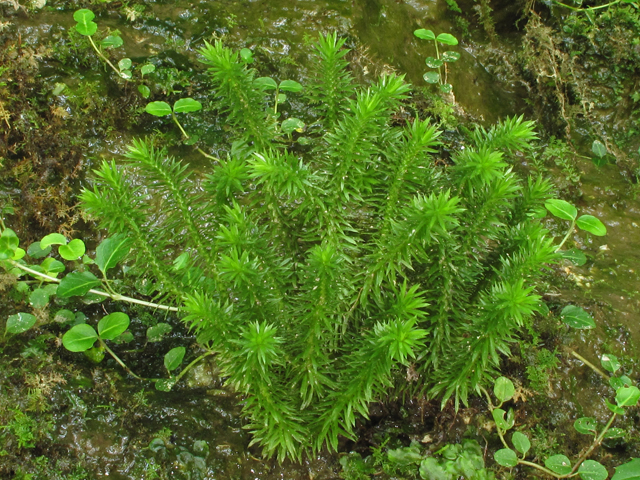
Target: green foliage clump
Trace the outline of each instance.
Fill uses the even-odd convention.
[[[433,480],[494,480],[495,476],[493,472],[485,467],[483,452],[477,441],[470,439],[466,439],[460,444],[447,444],[431,455],[424,454],[417,442],[412,442],[411,446],[388,450],[384,456],[377,448],[373,456],[362,459],[360,455],[355,452],[341,458],[340,462],[343,468],[341,476],[346,480],[366,480],[379,477],[383,472],[386,476],[381,478],[399,478]]]

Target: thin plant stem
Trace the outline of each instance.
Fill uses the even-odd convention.
[[[212,351],[208,351],[195,359],[180,372],[175,378],[176,383],[182,378],[187,371],[198,363],[202,360],[207,357],[215,354],[216,352]]]
[[[188,140],[190,137],[186,132],[180,123],[177,119],[174,113],[172,111],[172,118],[173,120],[179,128],[185,140]],[[196,146],[196,150],[204,156],[209,159],[218,162],[220,162],[219,158],[213,156],[209,154],[208,154],[198,147]]]
[[[596,448],[600,445],[603,440],[606,433],[611,426],[617,415],[616,413],[613,413],[611,417],[600,434],[595,440],[589,448],[578,460],[572,469],[572,471],[566,476],[571,476],[577,471],[580,466],[588,457],[593,451]]]
[[[103,55],[94,42],[91,36],[87,36],[92,46],[98,55],[121,77],[126,79],[119,69],[114,66],[109,60],[106,56]]]
[[[578,12],[582,11],[586,12],[605,8],[612,6],[616,4],[620,3],[620,0],[616,0],[612,2],[602,5],[584,8],[582,8],[571,6],[555,0],[556,4],[572,10]]]
[[[491,412],[495,409],[500,407],[502,405],[495,406],[493,405],[491,397],[487,390],[482,387],[480,387],[481,392],[486,396],[488,404],[488,406]],[[510,448],[506,442],[505,438],[501,428],[496,424],[496,429],[500,439],[502,443],[505,448]]]
[[[179,128],[183,135],[186,140],[187,140],[190,138],[180,123],[177,119],[174,112],[172,111],[171,115],[173,120]]]
[[[106,344],[102,339],[99,339],[101,345],[116,361],[119,364],[131,375],[135,378],[139,380],[145,380],[141,377],[140,377],[133,372]]]
[[[128,303],[132,303],[156,309],[177,312],[181,310],[179,308],[145,301],[125,296],[118,294],[105,292],[100,290],[90,289],[89,292],[98,295],[110,298],[116,301],[124,301]],[[33,275],[60,284],[61,280],[42,273],[32,269],[13,260],[8,260],[12,265]]]
[[[202,149],[196,146],[196,150],[204,156],[209,159],[218,162],[220,162],[220,159],[204,152]]]
[[[589,367],[595,372],[601,376],[606,380],[608,381],[610,377],[597,367],[580,355],[574,351],[570,349],[570,354],[582,362]]]
[[[524,460],[518,459],[518,464],[526,465],[539,470],[551,476],[558,478],[564,478],[569,476],[570,475],[566,475],[560,476],[557,474],[538,464]]]
[[[575,227],[576,222],[575,218],[571,224],[571,225],[566,234],[558,246],[555,251],[558,252],[573,232]]]

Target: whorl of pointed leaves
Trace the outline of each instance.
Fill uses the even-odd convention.
[[[94,187],[81,194],[85,210],[111,232],[128,234],[134,246],[132,264],[158,282],[158,294],[172,295],[200,344],[214,351],[228,384],[243,395],[243,408],[254,442],[262,446],[265,455],[297,459],[326,447],[337,449],[340,436],[353,437],[358,417],[367,417],[369,403],[380,399],[393,387],[459,403],[492,380],[522,325],[527,323],[541,302],[533,287],[545,265],[555,260],[554,248],[536,213],[550,196],[550,183],[540,179],[521,180],[513,171],[514,153],[525,154],[536,137],[532,123],[513,117],[492,127],[469,132],[467,144],[452,155],[453,165],[443,167],[435,162],[440,133],[428,120],[414,119],[396,127],[393,118],[410,91],[402,76],[388,75],[369,87],[353,89],[342,41],[331,35],[320,38],[309,95],[324,128],[306,131],[310,147],[286,147],[287,141],[275,137],[274,119],[255,72],[219,42],[201,49],[216,93],[215,108],[227,115],[227,122],[235,128],[229,155],[200,177],[148,141],[134,140],[121,166],[104,162],[96,172]],[[406,367],[419,376],[418,382],[406,383]],[[305,110],[289,113],[305,119]]]
[[[349,50],[343,47],[345,40],[338,38],[336,32],[325,36],[320,36],[316,45],[317,61],[312,63],[312,83],[308,89],[308,96],[311,103],[317,106],[318,112],[322,117],[325,128],[329,129],[333,128],[348,106],[344,99],[350,98],[355,89],[352,80],[351,76],[348,72],[348,63],[344,57],[348,54]]]
[[[215,91],[218,109],[228,115],[228,121],[237,128],[240,137],[260,147],[265,147],[272,141],[275,135],[275,122],[269,109],[265,109],[266,96],[264,87],[255,81],[255,70],[239,61],[239,54],[222,45],[222,41],[218,40],[212,45],[207,42],[199,51],[203,58],[202,62],[209,67],[209,71]]]

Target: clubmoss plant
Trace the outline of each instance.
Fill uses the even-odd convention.
[[[306,113],[277,111],[269,85],[243,57],[218,41],[199,50],[211,76],[212,106],[226,118],[234,133],[227,158],[211,165],[210,171],[200,176],[147,140],[134,140],[121,164],[104,161],[95,172],[95,181],[81,196],[84,210],[115,238],[126,242],[129,266],[154,282],[153,294],[180,311],[204,351],[215,353],[228,385],[242,394],[247,427],[266,455],[297,459],[326,447],[336,451],[340,436],[353,437],[359,417],[367,418],[368,404],[382,397],[409,366],[418,373],[419,381],[399,387],[442,399],[443,404],[453,398],[457,406],[499,374],[500,356],[508,353],[519,329],[541,306],[534,284],[544,268],[560,257],[538,214],[550,197],[550,183],[540,178],[520,179],[509,165],[516,151],[527,153],[536,137],[533,123],[516,117],[472,132],[445,168],[436,164],[440,133],[427,119],[414,118],[399,126],[393,117],[412,90],[401,75],[385,75],[366,88],[354,85],[348,73],[342,41],[331,35],[320,38],[308,94],[321,126],[307,133],[303,144],[295,128],[286,133],[283,122]],[[11,271],[42,277],[36,269],[27,267],[14,232],[6,228],[0,238],[0,257]],[[106,278],[100,280],[88,271],[97,265],[87,264],[83,273],[66,275],[60,284],[71,276],[79,282],[77,296],[101,284],[110,297],[127,301]],[[110,337],[93,331],[88,348]],[[49,256],[39,267],[45,271],[55,260]]]

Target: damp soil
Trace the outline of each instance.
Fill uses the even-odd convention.
[[[444,1],[343,0],[207,0],[187,2],[181,1],[148,4],[51,2],[39,9],[15,8],[2,2],[1,56],[3,77],[0,117],[2,170],[0,201],[13,197],[16,213],[8,218],[26,244],[52,231],[98,235],[76,208],[76,195],[95,163],[120,155],[131,137],[171,131],[167,121],[145,117],[142,100],[133,88],[113,78],[89,49],[78,48],[78,37],[69,37],[74,9],[90,6],[97,13],[100,27],[120,30],[128,58],[155,63],[158,72],[149,82],[158,99],[186,93],[204,101],[207,95],[196,51],[203,41],[224,37],[229,46],[252,49],[262,72],[304,82],[311,41],[320,32],[335,31],[348,38],[357,77],[364,82],[386,68],[403,73],[419,89],[423,89],[424,58],[433,53],[411,33],[418,27],[456,33],[455,20]],[[340,478],[339,454],[324,454],[297,464],[262,459],[243,428],[240,397],[224,389],[213,362],[202,364],[171,392],[157,392],[151,384],[134,380],[110,360],[97,365],[60,347],[59,330],[43,328],[0,343],[0,423],[17,425],[18,411],[25,411],[39,422],[32,439],[19,437],[18,425],[0,432],[0,478],[32,478],[327,479]],[[557,316],[541,321],[554,324],[541,335],[546,347],[558,350],[559,370],[550,378],[545,392],[518,406],[519,421],[533,429],[539,423],[549,442],[564,442],[570,436],[572,420],[583,415],[606,419],[603,397],[612,398],[601,378],[565,352],[574,350],[595,364],[603,352],[619,355],[629,376],[637,375],[640,355],[640,198],[628,171],[611,164],[596,168],[589,159],[575,160],[581,179],[570,194],[580,213],[598,216],[609,228],[606,238],[576,233],[571,240],[587,254],[587,263],[580,267],[563,263],[554,269],[543,294],[553,314],[569,303],[586,307],[599,325],[594,332],[559,330]],[[449,71],[459,118],[486,126],[508,115],[534,115],[535,92],[527,91],[520,80],[500,73],[492,62],[496,51],[508,58],[518,47],[518,31],[512,25],[503,32],[503,45],[494,45],[481,34],[469,35],[460,45],[461,60]],[[491,436],[481,426],[486,414],[481,400],[458,412],[423,400],[391,399],[372,406],[370,422],[363,422],[358,442],[342,442],[341,453],[354,450],[365,455],[391,435],[392,447],[427,438],[435,444],[459,441],[465,432]],[[190,338],[187,331],[176,331],[164,342],[139,352],[122,352],[135,371],[162,371],[159,353]],[[224,123],[206,114],[186,125],[215,144],[225,135]],[[601,456],[608,467],[640,454],[632,443],[612,442]],[[0,304],[3,318],[25,304],[25,299],[5,288]],[[144,312],[131,311],[132,329],[142,335],[151,321]],[[507,372],[523,376],[525,354],[517,352],[506,364]],[[98,315],[102,306],[73,306],[89,315]],[[576,153],[589,157],[589,139],[585,136]],[[637,438],[638,419],[632,416],[625,424]],[[549,226],[560,237],[562,226],[549,219]],[[190,160],[185,149],[174,152]],[[5,287],[11,282],[3,277],[0,282]],[[598,121],[607,122],[605,111]]]

